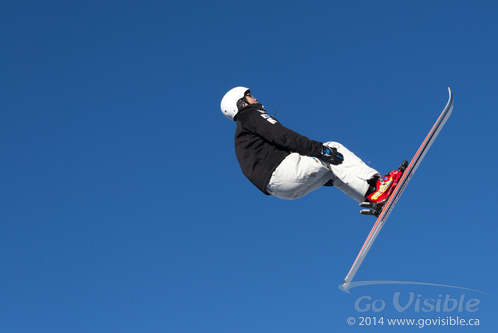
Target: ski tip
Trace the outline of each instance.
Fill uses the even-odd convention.
[[[451,102],[453,99],[453,94],[449,86],[448,88],[449,98]]]

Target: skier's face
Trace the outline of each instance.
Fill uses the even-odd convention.
[[[257,103],[257,99],[255,98],[250,94],[246,94],[245,97],[246,100],[248,104],[255,104]]]

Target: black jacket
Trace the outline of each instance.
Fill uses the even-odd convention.
[[[321,142],[311,140],[283,126],[274,118],[268,115],[261,104],[251,104],[241,109],[237,114],[235,118],[237,125],[235,136],[235,149],[237,158],[243,173],[257,188],[267,195],[266,187],[274,171],[282,161],[286,157],[292,152],[296,152],[300,154],[315,157],[319,157],[323,146]]]

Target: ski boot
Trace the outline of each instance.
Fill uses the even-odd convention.
[[[362,209],[359,213],[366,215],[372,215],[378,217],[380,214],[384,205],[392,194],[398,183],[403,173],[408,166],[408,163],[405,159],[397,169],[390,172],[383,177],[374,177],[369,181],[370,187],[365,196],[368,201],[360,203],[360,207],[368,209]]]

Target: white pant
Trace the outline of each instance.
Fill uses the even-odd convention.
[[[369,186],[366,181],[376,175],[381,176],[378,172],[368,166],[354,154],[342,145],[336,142],[328,142],[323,145],[335,148],[344,156],[344,160],[342,164],[338,165],[333,165],[322,161],[316,158],[292,153],[285,158],[273,173],[271,178],[267,186],[267,192],[279,198],[291,200],[299,198],[323,186],[327,181],[332,180],[335,186],[350,197],[359,202],[365,201],[365,195]]]

